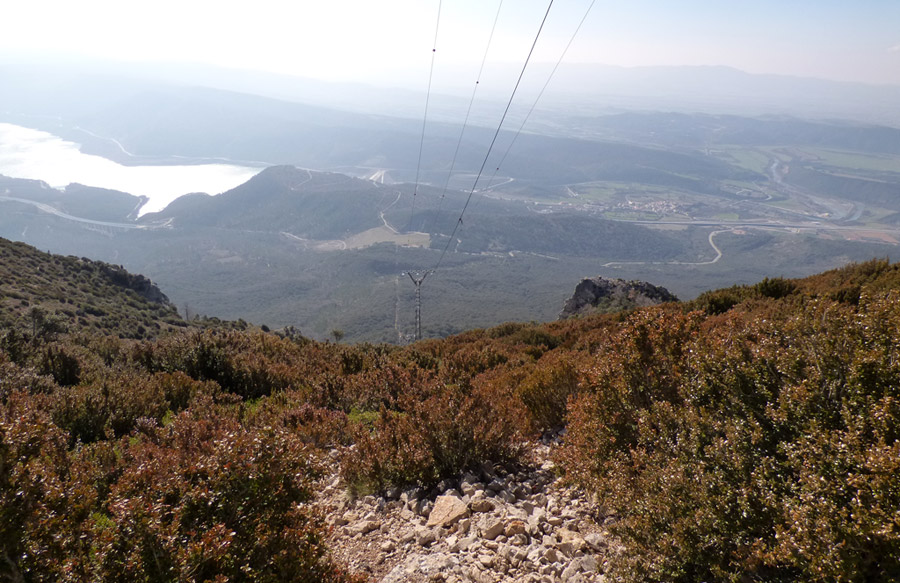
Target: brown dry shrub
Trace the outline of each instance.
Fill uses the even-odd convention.
[[[500,390],[489,384],[478,384],[470,390],[454,385],[436,385],[425,400],[407,402],[401,411],[383,408],[371,429],[359,423],[355,430],[355,446],[346,450],[342,462],[342,474],[347,483],[356,491],[379,491],[391,485],[433,485],[442,479],[476,468],[485,461],[516,463],[524,452],[526,414],[511,390]]]
[[[351,580],[330,562],[324,545],[323,521],[305,503],[311,499],[313,479],[321,472],[309,449],[291,432],[279,428],[247,430],[228,420],[194,420],[184,413],[166,428],[131,443],[123,451],[124,472],[112,488],[106,506],[108,513],[96,521],[95,560],[101,581],[203,581],[224,580],[269,582],[282,581],[313,582]]]
[[[46,410],[45,397],[20,392],[11,394],[0,406],[0,579],[11,581],[35,581],[88,580],[89,537],[83,526],[95,506],[98,496],[90,466],[79,459],[79,454],[68,450],[68,435],[53,424]]]
[[[900,488],[895,477],[900,467],[900,347],[900,296],[896,293],[874,299],[862,294],[859,310],[820,300],[772,319],[733,313],[707,322],[702,336],[694,336],[690,315],[680,319],[659,315],[654,331],[647,328],[649,313],[629,321],[613,351],[598,361],[589,391],[577,398],[571,409],[569,430],[561,460],[570,479],[590,489],[621,517],[612,530],[624,543],[628,552],[613,559],[611,574],[624,581],[894,581],[900,573]]]

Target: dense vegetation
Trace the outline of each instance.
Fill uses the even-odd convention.
[[[339,581],[349,579],[328,557],[322,517],[310,503],[317,479],[337,463],[348,488],[356,494],[415,484],[428,487],[488,460],[528,464],[528,439],[567,427],[558,461],[567,479],[598,499],[616,518],[609,528],[625,550],[613,557],[613,578],[626,581],[892,581],[900,574],[900,282],[900,267],[876,260],[801,280],[772,279],[707,294],[692,302],[540,325],[513,324],[405,346],[320,344],[294,334],[216,328],[175,331],[150,340],[72,326],[68,333],[41,337],[5,324],[0,359],[0,581],[172,581]]]

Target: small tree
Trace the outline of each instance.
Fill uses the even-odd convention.
[[[34,345],[41,339],[48,340],[57,334],[65,332],[67,328],[63,318],[57,314],[51,314],[39,306],[34,306],[28,310],[27,315],[31,329],[31,340]]]

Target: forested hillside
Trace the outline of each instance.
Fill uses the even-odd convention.
[[[352,498],[419,485],[428,496],[490,460],[510,469],[528,466],[537,437],[560,436],[551,450],[562,478],[605,509],[601,567],[610,579],[624,581],[895,581],[900,571],[900,267],[879,259],[800,280],[773,279],[705,294],[693,301],[540,325],[514,323],[406,346],[318,343],[297,335],[219,328],[178,330],[164,324],[170,308],[149,324],[137,317],[94,325],[76,314],[54,335],[33,334],[5,319],[0,338],[0,580],[17,581],[345,581],[355,579],[326,548],[328,511],[314,504],[318,478],[339,470],[341,486]],[[15,293],[28,294],[28,307],[64,301],[45,290],[82,290],[88,302],[138,303],[138,295],[80,281],[79,261],[6,246],[1,262],[18,261],[16,284],[4,278],[4,304]],[[156,331],[152,338],[125,330],[126,320]]]

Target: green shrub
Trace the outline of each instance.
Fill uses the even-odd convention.
[[[111,375],[95,383],[62,388],[53,395],[53,420],[60,427],[68,431],[72,439],[88,444],[111,436],[120,437],[131,432],[139,419],[151,419],[158,424],[169,409],[163,388],[150,377],[142,377],[129,374]]]
[[[42,348],[39,354],[39,359],[37,369],[41,374],[51,376],[58,385],[69,386],[79,384],[82,370],[77,348],[57,343],[52,343]]]
[[[575,360],[569,355],[552,353],[542,357],[525,378],[516,383],[518,395],[527,409],[537,431],[557,430],[563,426],[569,398],[578,392],[580,379]]]
[[[795,291],[797,286],[794,282],[781,278],[770,278],[766,277],[754,286],[754,290],[761,296],[773,299],[780,299],[789,295]]]

